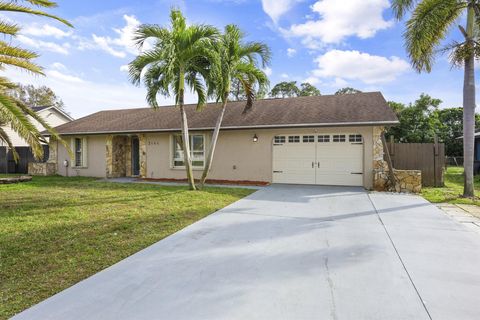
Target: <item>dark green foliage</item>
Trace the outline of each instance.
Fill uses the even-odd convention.
[[[321,95],[319,90],[314,86],[309,83],[302,83],[299,89],[295,81],[288,82],[284,81],[279,83],[274,86],[270,93],[270,97],[281,98],[291,97],[306,96],[317,96]]]
[[[320,96],[321,94],[319,89],[309,83],[302,83],[301,86],[300,92],[300,96]]]
[[[360,92],[363,92],[359,90],[351,87],[347,87],[340,89],[335,92],[335,95],[346,94],[362,93]]]
[[[463,108],[439,108],[441,100],[433,98],[423,93],[415,102],[408,105],[391,101],[387,102],[394,111],[399,119],[400,124],[387,130],[386,137],[393,135],[396,142],[415,143],[426,143],[433,142],[436,133],[440,141],[445,143],[445,154],[449,156],[463,156],[463,146],[462,139],[457,139],[462,136],[463,128]],[[480,128],[480,115],[476,114],[476,126]]]

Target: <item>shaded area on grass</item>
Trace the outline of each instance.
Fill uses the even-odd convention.
[[[427,187],[423,188],[421,195],[430,202],[436,203],[445,202],[450,203],[469,204],[480,205],[480,200],[478,199],[480,196],[480,176],[474,176],[475,193],[476,199],[464,198],[462,197],[464,184],[463,167],[448,167],[445,173],[445,187]]]
[[[35,177],[31,182],[0,186],[0,318],[7,318],[142,249],[219,209],[253,192],[254,190],[225,188],[207,188],[201,191],[189,191],[186,187],[100,182],[93,178],[77,177],[68,178],[60,177]]]

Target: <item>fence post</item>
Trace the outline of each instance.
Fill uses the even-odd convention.
[[[391,186],[394,190],[395,189],[396,183],[396,178],[394,172],[393,166],[388,147],[385,137],[384,133],[382,131],[381,137],[382,143],[387,160],[387,164],[389,169],[389,175]]]

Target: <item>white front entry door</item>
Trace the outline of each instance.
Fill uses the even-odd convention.
[[[273,146],[273,183],[308,184],[331,185],[358,186],[363,186],[363,139],[360,134],[350,133],[340,134],[319,134],[279,135],[274,137]]]

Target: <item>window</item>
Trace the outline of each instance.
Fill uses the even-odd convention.
[[[291,143],[299,143],[300,141],[300,136],[289,136],[288,138],[288,142]]]
[[[85,167],[87,166],[86,159],[86,138],[73,138],[72,143],[71,150],[72,148],[74,157],[72,166],[75,167]]]
[[[312,135],[308,136],[303,136],[303,142],[305,143],[309,143],[314,142],[314,136]]]
[[[323,143],[330,142],[330,136],[328,135],[319,135],[318,138],[318,142]]]
[[[192,164],[193,167],[204,167],[205,148],[204,139],[204,135],[190,135],[190,148]],[[182,137],[179,135],[173,135],[173,167],[184,167],[184,157],[182,141]]]
[[[333,142],[345,142],[346,140],[346,136],[344,135],[333,135]]]
[[[278,143],[279,144],[281,143],[285,143],[286,139],[285,140],[285,136],[275,136],[274,139],[274,143]]]
[[[362,142],[362,135],[360,134],[353,134],[349,135],[349,142]]]

